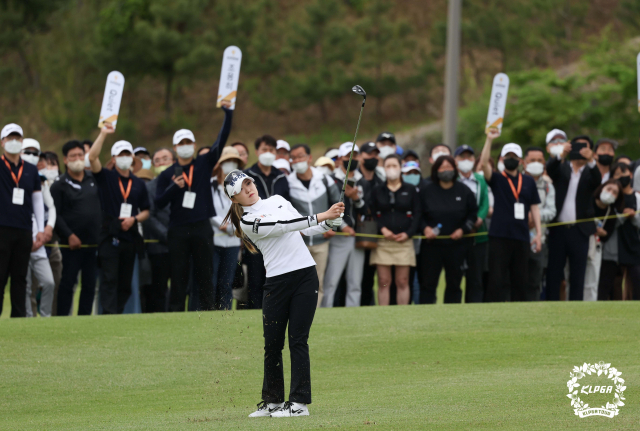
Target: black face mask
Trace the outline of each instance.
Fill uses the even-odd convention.
[[[438,179],[441,181],[446,182],[450,182],[454,179],[455,175],[455,171],[451,170],[446,170],[448,171],[442,171],[437,173]]]
[[[378,163],[378,159],[376,158],[370,158],[363,161],[363,165],[367,170],[372,171],[377,167]]]
[[[610,155],[609,155],[602,154],[598,155],[598,163],[602,164],[600,165],[608,166],[612,164],[614,159],[614,157]]]
[[[514,158],[506,158],[503,160],[504,166],[505,164],[505,169],[510,171],[516,169],[519,165],[519,160]]]
[[[358,166],[358,160],[352,160],[351,163],[351,170],[356,170]],[[348,160],[344,160],[343,163],[343,165],[346,171],[348,168],[349,162]]]
[[[619,181],[623,188],[625,188],[630,185],[631,177],[629,176],[625,176],[618,178],[618,182]]]

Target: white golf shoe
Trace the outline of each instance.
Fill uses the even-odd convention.
[[[257,404],[258,410],[249,415],[249,417],[268,417],[272,413],[277,411],[281,408],[284,407],[285,403],[266,403],[265,401],[261,401],[261,402]]]
[[[286,401],[283,406],[279,409],[270,414],[271,417],[283,417],[304,416],[309,416],[309,411],[306,404]]]

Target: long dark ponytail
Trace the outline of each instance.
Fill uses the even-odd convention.
[[[246,249],[250,252],[254,254],[258,252],[253,243],[249,239],[243,231],[241,227],[241,220],[243,213],[243,209],[241,205],[237,203],[232,202],[230,209],[223,221],[222,225],[223,224],[231,222],[235,228],[234,232],[235,236],[241,239]]]

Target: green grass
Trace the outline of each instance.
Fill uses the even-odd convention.
[[[85,430],[92,429],[205,430],[382,429],[408,430],[423,429],[516,429],[539,430],[578,429],[637,429],[640,418],[639,362],[640,302],[567,303],[559,302],[319,309],[310,334],[313,398],[310,418],[246,418],[260,399],[263,346],[261,315],[259,310],[222,312],[4,320],[0,323],[0,430]],[[566,396],[570,369],[584,362],[595,363],[603,360],[618,368],[626,381],[625,404],[615,418],[592,417],[583,419],[576,417]],[[287,385],[289,380],[288,346],[284,346],[284,362]]]

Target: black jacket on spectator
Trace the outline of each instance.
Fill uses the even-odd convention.
[[[255,180],[255,183],[260,199],[266,199],[274,195],[279,195],[288,200],[290,200],[289,191],[289,186],[286,174],[282,173],[279,169],[272,167],[269,176],[265,176],[256,163],[244,172]]]
[[[156,254],[169,253],[168,244],[168,229],[170,217],[170,206],[160,209],[155,204],[154,200],[150,199],[150,217],[142,223],[144,236],[144,240],[155,240],[159,241],[147,243],[146,249],[149,254]],[[158,177],[146,183],[146,185],[149,196],[155,196],[157,187]]]
[[[355,224],[359,217],[368,215],[368,201],[370,193],[369,182],[363,177],[359,171],[354,171],[356,172],[353,178],[356,179],[355,186],[358,190],[362,203],[360,207],[357,208],[353,200],[345,195],[344,197],[345,209],[343,222],[347,224],[350,227],[355,228],[354,222]],[[335,182],[338,190],[342,190],[345,173],[338,169],[330,176]]]
[[[592,202],[592,196],[595,191],[601,184],[601,174],[596,163],[592,169],[585,165],[580,178],[576,195],[576,215],[577,219],[584,219],[594,217],[594,208]],[[548,175],[552,179],[556,192],[556,201],[557,215],[554,221],[556,221],[562,210],[567,193],[572,173],[572,168],[569,161],[563,162],[556,157],[551,157],[547,162],[546,167]],[[595,223],[580,223],[577,226],[584,235],[589,236],[595,234],[596,228]]]
[[[386,183],[380,186],[376,186],[371,193],[371,201],[369,205],[377,221],[379,232],[383,226],[390,230],[395,234],[406,232],[409,237],[415,235],[419,227],[421,215],[420,202],[417,188],[410,184],[403,182],[401,186],[397,191],[393,192],[388,188]]]
[[[431,182],[419,191],[422,215],[420,227],[421,233],[427,226],[434,228],[438,223],[442,225],[439,235],[450,235],[460,227],[465,235],[471,232],[477,219],[477,213],[478,209],[474,193],[463,182],[455,181],[450,189],[444,189],[438,184]],[[454,240],[450,239],[438,239],[438,244],[458,244],[469,239]]]

